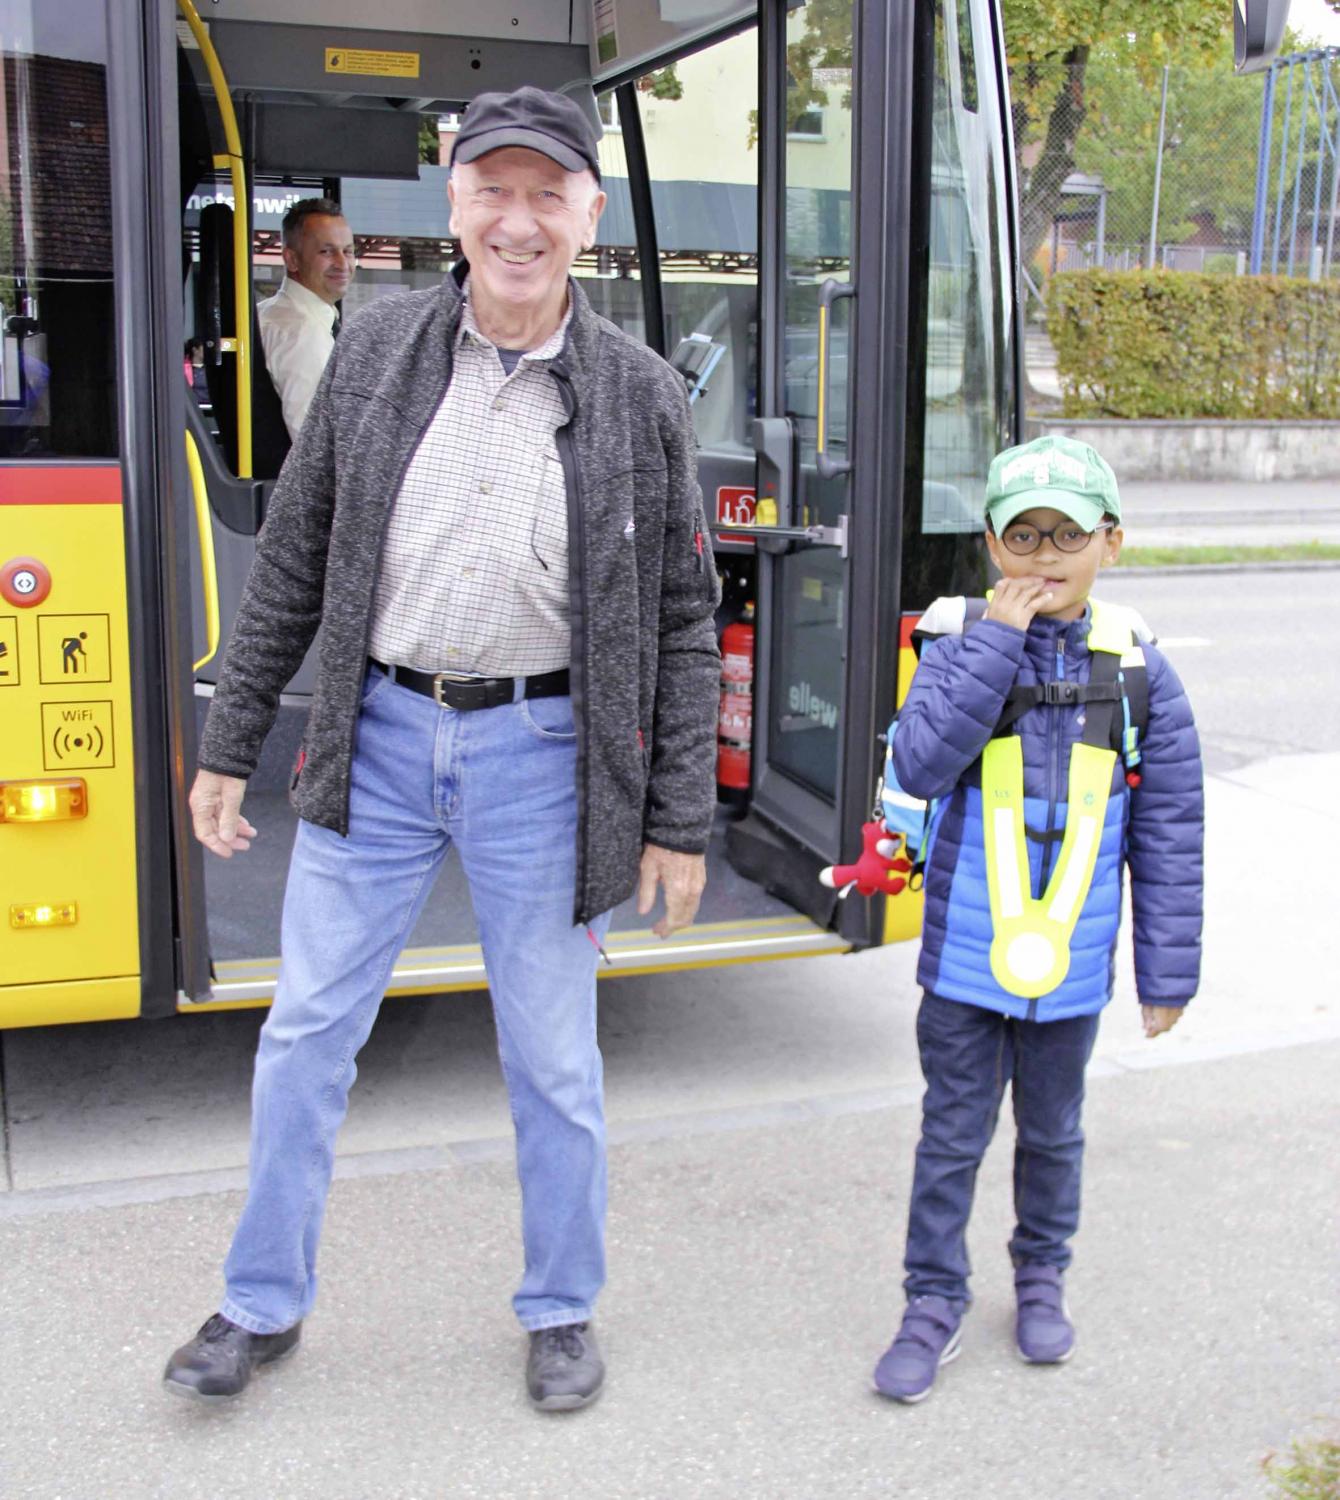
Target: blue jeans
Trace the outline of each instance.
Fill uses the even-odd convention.
[[[515,1130],[522,1201],[524,1276],[512,1304],[523,1327],[533,1329],[586,1320],[604,1280],[605,1154],[601,1058],[596,1039],[596,946],[585,928],[574,925],[576,825],[576,739],[570,698],[541,698],[470,712],[446,710],[370,669],[364,688],[353,763],[348,837],[301,821],[293,850],[283,912],[281,968],[274,1005],[261,1034],[254,1076],[249,1194],[226,1263],[225,1317],[256,1333],[279,1332],[306,1316],[315,1299],[317,1250],[338,1132],[356,1074],[355,1057],[370,1032],[390,975],[452,843],[460,853],[479,930]],[[609,914],[591,926],[603,938]]]
[[[1098,1029],[1098,1014],[1042,1023],[1014,1019],[986,1009],[925,994],[917,1017],[917,1038],[926,1087],[909,1214],[904,1286],[909,1297],[934,1294],[966,1306],[971,1268],[965,1241],[979,1165],[993,1135],[1005,1087],[1011,1083],[1017,1135],[1014,1162],[1014,1198],[1017,1224],[1008,1246],[1014,1264],[1039,1263],[1065,1268],[1072,1258],[1069,1243],[1079,1225],[1083,1137],[1080,1120],[1084,1091],[1084,1073]]]

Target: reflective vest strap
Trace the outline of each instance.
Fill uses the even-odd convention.
[[[1122,606],[1110,604],[1090,598],[1091,620],[1087,643],[1091,652],[1108,652],[1124,660],[1121,664],[1142,664],[1144,659],[1138,644],[1137,625],[1139,617],[1134,611]]]
[[[1028,862],[1023,805],[1023,768],[1022,741],[1017,735],[991,739],[982,754],[982,805],[988,885],[994,926],[999,927],[1001,920],[1020,917],[1031,900],[1031,878]]]
[[[1072,747],[1069,766],[1067,821],[1057,864],[1041,900],[1032,898],[1025,836],[1022,741],[1016,735],[990,740],[982,755],[982,808],[987,880],[993,930],[990,958],[992,974],[1005,991],[1025,999],[1050,993],[1062,983],[1070,966],[1070,940],[1092,883],[1116,758],[1113,750],[1079,742]]]

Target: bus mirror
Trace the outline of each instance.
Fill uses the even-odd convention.
[[[1242,74],[1263,71],[1272,63],[1280,48],[1289,10],[1289,0],[1233,0],[1235,72]]]

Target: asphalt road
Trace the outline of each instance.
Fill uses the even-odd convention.
[[[1008,1140],[997,1141],[984,1168],[971,1244],[979,1271],[964,1355],[923,1408],[890,1408],[867,1392],[868,1371],[897,1322],[900,1241],[920,1085],[911,1043],[914,955],[908,946],[844,958],[619,980],[601,990],[612,1133],[611,1280],[599,1317],[612,1375],[602,1403],[568,1422],[534,1417],[520,1395],[521,1344],[506,1305],[518,1268],[515,1183],[486,1000],[469,996],[389,1004],[361,1062],[323,1249],[323,1293],[302,1352],[227,1412],[195,1412],[158,1392],[161,1360],[215,1305],[218,1263],[240,1204],[254,1013],[11,1033],[3,1038],[7,1187],[0,1199],[0,1495],[45,1500],[185,1499],[243,1492],[276,1498],[596,1497],[1026,1497],[1031,1500],[1223,1500],[1266,1495],[1261,1456],[1319,1423],[1340,1429],[1335,1373],[1340,1330],[1335,1174],[1340,1133],[1340,941],[1333,911],[1340,731],[1334,572],[1109,577],[1104,594],[1140,606],[1165,643],[1197,706],[1210,774],[1209,899],[1204,993],[1175,1032],[1152,1045],[1140,1039],[1127,962],[1103,1024],[1090,1090],[1086,1218],[1069,1287],[1081,1350],[1064,1370],[1026,1370],[1009,1351]]]

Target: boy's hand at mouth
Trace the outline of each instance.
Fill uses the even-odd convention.
[[[994,587],[993,594],[983,618],[1011,626],[1022,631],[1026,631],[1035,614],[1052,596],[1052,584],[1044,578],[1028,576],[1000,580]]]

